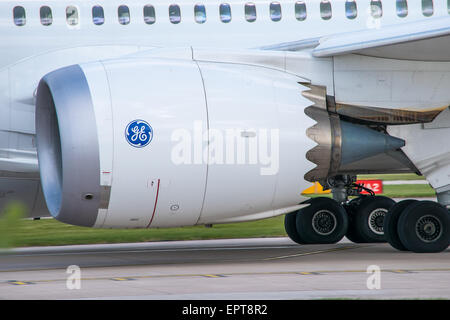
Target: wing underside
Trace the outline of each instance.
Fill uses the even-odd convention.
[[[322,58],[348,54],[352,53],[377,57],[407,60],[430,61],[450,61],[450,16],[448,16],[388,26],[360,31],[334,35],[318,38],[288,43],[284,43],[265,47],[264,49],[288,51],[299,51],[312,48],[312,55],[318,58]]]

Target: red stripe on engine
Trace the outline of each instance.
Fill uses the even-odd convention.
[[[158,198],[159,194],[160,180],[159,178],[158,181],[156,197],[154,207],[151,219],[148,225],[147,224],[147,228],[149,228],[153,220],[155,214]]]

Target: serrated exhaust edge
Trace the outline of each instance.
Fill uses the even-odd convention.
[[[317,144],[306,153],[305,158],[317,166],[305,174],[305,180],[312,182],[325,180],[329,176],[339,174],[342,165],[347,165],[354,162],[392,151],[398,150],[404,146],[406,142],[403,140],[380,131],[374,130],[364,125],[341,120],[338,114],[333,111],[333,97],[327,97],[325,87],[309,85],[310,90],[306,90],[302,92],[302,96],[313,102],[314,104],[304,109],[305,114],[317,123],[306,129],[306,136]]]
[[[319,86],[310,85],[306,86],[311,89],[310,90],[306,90],[302,92],[302,96],[314,103],[313,106],[324,110],[327,110],[326,94],[326,87],[322,86]]]
[[[337,115],[330,115],[327,110],[326,87],[320,86],[308,85],[309,90],[302,91],[302,96],[314,103],[305,109],[305,114],[316,122],[313,126],[309,127],[306,131],[306,136],[318,144],[306,153],[306,159],[317,166],[304,175],[305,180],[312,182],[318,181],[327,177],[332,169],[337,170],[340,163],[340,152],[341,138],[339,120]]]

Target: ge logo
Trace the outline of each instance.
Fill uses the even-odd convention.
[[[130,145],[137,148],[141,148],[146,146],[152,141],[153,135],[153,130],[151,126],[147,122],[143,120],[134,120],[128,124],[125,130],[125,136],[127,140]]]

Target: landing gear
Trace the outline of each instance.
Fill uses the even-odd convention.
[[[327,187],[331,189],[335,200],[343,204],[349,218],[349,227],[346,236],[349,240],[358,243],[362,243],[385,242],[383,226],[384,217],[388,211],[395,203],[392,199],[381,196],[377,196],[369,189],[355,183],[357,177],[346,175],[339,175],[337,176],[328,178],[326,182]],[[358,196],[358,197],[348,202],[348,196]],[[361,195],[364,190],[371,195]]]
[[[288,235],[292,240],[300,244],[331,244],[340,241],[344,235],[350,240],[357,243],[389,242],[391,246],[401,251],[410,251],[420,253],[442,252],[450,246],[450,212],[444,205],[430,201],[405,200],[397,203],[391,199],[383,196],[375,196],[373,192],[363,186],[355,184],[356,176],[336,176],[320,182],[327,189],[332,189],[333,199],[327,198],[314,198],[309,200],[309,206],[285,216],[285,228]],[[450,205],[450,190],[447,198],[440,196],[446,201],[442,203]],[[371,195],[361,195],[363,189]],[[348,196],[358,196],[349,202]]]
[[[309,206],[289,214],[285,216],[285,228],[288,235],[292,240],[300,244],[330,244],[339,242],[344,236],[348,227],[348,220],[347,215],[343,207],[337,202],[328,198],[314,198],[309,201]]]
[[[387,233],[387,239],[392,246],[400,250],[407,250],[419,253],[429,253],[440,252],[446,250],[450,243],[450,215],[447,209],[443,206],[435,202],[429,201],[421,201],[407,200],[399,203],[397,207],[394,206],[388,214],[384,227]]]

